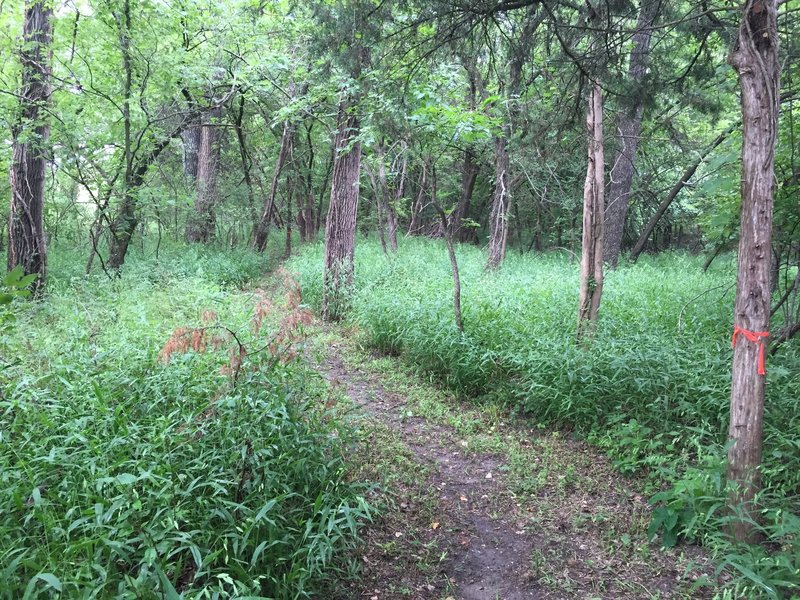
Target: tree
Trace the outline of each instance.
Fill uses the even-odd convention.
[[[498,269],[505,257],[508,234],[508,210],[510,202],[510,178],[509,174],[510,160],[507,144],[508,137],[506,127],[504,133],[495,137],[495,184],[492,203],[492,210],[489,222],[490,232],[488,256],[485,270],[490,271]]]
[[[208,242],[214,237],[215,223],[215,209],[218,199],[217,177],[220,159],[220,152],[222,104],[213,104],[213,92],[212,95],[212,106],[202,116],[200,130],[200,139],[196,157],[196,178],[195,213],[187,220],[186,231],[186,239],[190,242]],[[217,81],[221,79],[221,74],[216,72],[213,79]]]
[[[23,30],[23,47],[20,53],[22,68],[22,83],[19,95],[19,116],[12,129],[13,146],[10,174],[11,199],[8,230],[8,270],[21,264],[25,274],[38,274],[32,286],[34,294],[41,292],[45,283],[47,266],[47,252],[43,218],[45,173],[45,146],[49,133],[49,127],[44,117],[50,94],[49,84],[50,70],[50,46],[52,34],[52,8],[46,0],[26,1]]]
[[[756,517],[754,500],[762,482],[760,472],[765,391],[765,347],[769,329],[771,296],[770,279],[774,183],[774,158],[778,128],[780,66],[778,56],[777,8],[780,0],[746,0],[738,33],[729,56],[729,62],[739,75],[743,132],[742,151],[741,202],[737,287],[734,311],[733,360],[729,438],[732,442],[728,455],[728,480],[734,487],[731,499],[733,506],[742,513],[733,523],[733,537],[740,541],[754,541],[758,535],[752,524]]]
[[[605,210],[605,219],[604,260],[612,266],[616,266],[622,246],[624,227],[630,198],[646,96],[644,90],[635,88],[630,105],[623,110],[618,122],[618,147],[610,174],[609,198]],[[661,0],[642,0],[636,31],[633,37],[628,70],[628,79],[631,84],[639,86],[645,78],[652,34],[652,26],[661,4]]]
[[[346,96],[340,102],[337,120],[337,131],[334,142],[335,156],[333,168],[331,194],[326,222],[325,241],[323,303],[323,317],[328,320],[339,320],[347,310],[353,282],[356,221],[359,193],[361,162],[360,121],[356,112],[353,99]]]
[[[349,5],[335,6],[341,15],[345,31],[339,31],[339,35],[346,33],[350,48],[340,59],[346,74],[346,79],[341,88],[337,116],[334,144],[334,160],[331,181],[331,192],[326,222],[322,311],[324,319],[336,321],[342,318],[348,307],[353,286],[356,221],[360,189],[361,159],[361,121],[358,111],[363,92],[362,72],[369,61],[369,52],[364,37],[369,25],[368,14],[375,18],[379,18],[370,3],[357,0]]]
[[[580,278],[580,289],[577,337],[579,341],[592,333],[597,318],[603,287],[603,263],[604,187],[603,108],[602,91],[598,82],[594,82],[589,94],[586,125],[588,133],[588,160],[584,191],[582,248]]]
[[[292,153],[292,147],[295,141],[295,125],[287,119],[283,124],[280,148],[271,182],[269,193],[265,199],[262,212],[254,228],[253,241],[253,247],[261,253],[266,247],[269,231],[269,225],[276,210],[276,201],[281,175],[287,160]]]

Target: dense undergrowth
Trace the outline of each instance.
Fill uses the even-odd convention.
[[[343,450],[349,433],[320,410],[321,384],[298,365],[265,352],[241,355],[228,327],[251,352],[267,344],[276,331],[265,323],[257,334],[252,330],[256,297],[236,287],[262,274],[277,262],[249,252],[176,247],[156,257],[132,254],[120,279],[111,281],[102,274],[82,276],[83,259],[57,249],[52,254],[47,298],[33,303],[17,302],[6,312],[0,346],[2,395],[0,399],[0,598],[222,598],[235,597],[308,598],[331,575],[335,557],[355,539],[357,524],[370,514],[357,487],[348,482]],[[196,328],[207,327],[185,343],[172,335],[176,328]],[[160,350],[169,339],[178,341],[159,357]]]
[[[769,541],[765,546],[733,547],[722,533],[729,515],[725,510],[724,456],[729,410],[732,306],[735,269],[734,259],[718,260],[705,275],[699,259],[674,254],[643,258],[634,266],[624,265],[607,275],[598,334],[586,348],[575,344],[579,268],[562,255],[510,255],[499,274],[484,274],[485,255],[475,247],[459,247],[465,331],[462,335],[454,325],[449,264],[442,244],[426,240],[406,240],[396,257],[386,258],[375,241],[359,242],[356,263],[357,289],[350,314],[373,346],[386,353],[398,353],[453,390],[473,399],[502,401],[545,426],[557,426],[585,436],[608,453],[622,472],[647,474],[657,504],[651,529],[668,546],[680,538],[701,539],[716,550],[721,565],[733,578],[729,597],[752,596],[790,597],[800,592],[800,499],[800,404],[800,343],[787,343],[769,363],[765,429],[761,528]],[[321,299],[321,246],[311,247],[288,265],[298,275],[307,301],[318,305]]]

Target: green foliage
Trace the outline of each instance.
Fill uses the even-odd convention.
[[[176,327],[201,327],[204,310],[215,311],[221,324],[234,330],[250,351],[266,345],[272,334],[266,324],[258,336],[250,331],[254,299],[232,287],[265,268],[265,257],[246,252],[222,253],[194,248],[174,248],[159,260],[132,255],[122,280],[110,281],[103,276],[53,276],[47,301],[21,306],[7,346],[21,361],[2,372],[0,406],[0,597],[120,598],[311,597],[340,562],[339,553],[353,542],[360,523],[371,514],[356,485],[347,482],[345,452],[350,433],[321,409],[322,386],[298,365],[269,359],[264,353],[248,355],[236,381],[220,372],[230,359],[230,344],[203,352],[173,353],[167,365],[157,355]],[[75,260],[56,251],[52,265]]]
[[[435,242],[407,239],[396,258],[386,259],[375,241],[359,244],[356,265],[356,293],[351,310],[353,320],[363,328],[371,344],[385,352],[402,354],[413,365],[468,398],[495,397],[543,424],[575,430],[605,450],[623,473],[649,473],[651,484],[668,490],[654,498],[657,507],[651,529],[664,545],[674,545],[679,538],[702,539],[724,553],[731,548],[708,537],[728,523],[722,509],[726,494],[721,468],[728,423],[731,361],[730,326],[734,264],[720,258],[705,275],[700,260],[680,255],[646,257],[634,266],[622,265],[607,275],[598,331],[588,350],[576,345],[574,336],[577,318],[578,266],[556,255],[508,256],[500,274],[483,272],[484,254],[474,247],[459,247],[465,332],[460,334],[453,323],[449,266],[443,246]],[[800,450],[795,438],[800,425],[800,409],[796,401],[800,387],[800,355],[796,341],[791,341],[769,363],[762,476],[765,484],[764,510],[793,516],[783,519],[781,534],[774,528],[764,531],[774,545],[797,537],[798,490],[800,486]],[[318,275],[321,247],[317,246],[291,261],[290,267],[299,273],[307,302],[318,303],[321,291]],[[791,552],[773,564],[761,561],[761,579],[782,590],[777,563],[798,566]]]
[[[19,265],[6,274],[2,281],[0,288],[0,352],[5,352],[5,348],[7,341],[5,336],[12,331],[15,320],[15,311],[12,304],[15,299],[21,299],[30,297],[31,292],[27,289],[30,284],[34,282],[37,276],[36,274],[24,275],[23,266]]]

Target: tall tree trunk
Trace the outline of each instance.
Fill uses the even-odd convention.
[[[453,225],[455,229],[455,236],[459,241],[464,242],[468,241],[472,233],[471,229],[463,227],[463,220],[468,217],[475,185],[479,171],[479,166],[475,160],[475,155],[472,149],[466,148],[464,155],[464,159],[462,164],[461,183],[461,189],[458,203],[453,215]]]
[[[291,256],[292,248],[292,237],[293,233],[292,226],[292,206],[294,189],[293,188],[293,178],[289,177],[287,180],[287,201],[285,251],[284,254],[285,258],[289,258]]]
[[[617,135],[618,147],[610,174],[609,198],[605,210],[604,260],[614,268],[617,264],[622,245],[625,220],[628,210],[635,167],[635,161],[641,130],[645,94],[636,88],[641,84],[646,72],[652,34],[652,25],[658,12],[662,0],[642,0],[636,32],[633,37],[633,47],[631,51],[628,72],[628,79],[634,86],[634,101],[620,116]]]
[[[198,156],[200,148],[202,136],[202,127],[200,121],[200,115],[191,123],[181,135],[183,146],[183,168],[184,174],[188,181],[194,184],[197,177],[198,163]]]
[[[351,106],[351,99],[345,98],[340,102],[337,120],[337,131],[334,142],[335,153],[332,176],[331,194],[326,222],[325,243],[323,300],[322,306],[323,318],[332,321],[342,319],[349,305],[354,271],[354,254],[361,160],[361,144],[358,138],[360,131],[360,123],[357,115]]]
[[[495,185],[492,203],[492,209],[489,223],[490,234],[487,263],[485,267],[487,271],[496,270],[505,258],[508,233],[508,211],[510,202],[509,175],[510,158],[508,153],[505,127],[503,134],[495,138]]]
[[[386,240],[386,234],[384,225],[383,212],[382,208],[383,204],[382,198],[383,194],[382,186],[378,183],[378,178],[372,168],[366,168],[370,180],[377,209],[377,229],[379,238],[384,255],[388,255],[388,250]],[[377,152],[375,157],[380,158]]]
[[[397,218],[391,200],[386,171],[384,149],[384,142],[382,139],[376,149],[376,157],[378,161],[378,179],[379,189],[375,190],[378,198],[379,206],[378,215],[385,215],[388,232],[389,242],[392,252],[397,252]]]
[[[251,172],[253,163],[247,148],[244,127],[245,101],[244,95],[240,95],[239,100],[239,108],[234,121],[234,127],[238,143],[242,168],[243,179],[246,189],[251,222],[254,226],[257,221],[257,216],[255,208],[255,197]]]
[[[463,220],[469,216],[470,207],[479,169],[474,149],[473,147],[467,147],[464,153],[461,176],[461,189],[459,199],[452,217],[452,225],[454,229],[454,235],[462,242],[466,242],[473,232],[470,228],[463,228]],[[462,60],[469,77],[470,86],[467,101],[471,111],[476,111],[479,74],[470,60]]]
[[[765,391],[765,346],[769,328],[770,306],[770,275],[774,184],[774,155],[777,136],[780,67],[778,59],[777,0],[747,0],[737,38],[728,60],[739,74],[743,125],[741,190],[742,196],[737,288],[734,312],[734,345],[729,438],[732,442],[728,455],[728,480],[736,486],[731,499],[734,509],[741,512],[742,518],[734,520],[732,527],[735,540],[754,541],[758,535],[751,522],[757,518],[753,501],[762,484],[760,471]]]
[[[604,214],[604,167],[603,108],[602,93],[599,83],[594,83],[589,98],[587,114],[588,145],[588,163],[584,189],[583,224],[579,308],[577,338],[579,342],[586,336],[591,336],[595,328],[603,287],[603,236]]]
[[[488,258],[485,269],[489,271],[498,269],[505,258],[508,240],[508,217],[511,204],[510,161],[508,146],[512,131],[511,118],[517,117],[519,112],[514,105],[515,100],[520,91],[523,67],[530,55],[530,49],[535,31],[542,22],[546,13],[534,3],[528,9],[524,25],[517,44],[512,50],[509,65],[509,84],[507,90],[500,89],[500,93],[504,93],[511,108],[511,115],[507,116],[500,135],[495,140],[495,187],[492,200],[492,207],[489,223],[490,234]],[[486,91],[479,75],[474,71],[476,83],[483,97],[486,98]]]
[[[687,184],[696,171],[708,155],[728,137],[739,125],[738,121],[723,132],[705,149],[701,153],[696,159],[684,172],[681,177],[670,190],[666,197],[664,198],[640,235],[631,252],[630,257],[630,262],[635,262],[643,250],[646,244],[657,224],[679,193]]]
[[[254,232],[254,247],[258,252],[263,252],[266,246],[269,230],[269,225],[275,206],[278,188],[282,171],[289,156],[292,152],[292,144],[294,137],[294,126],[287,120],[284,124],[282,133],[280,149],[272,179],[269,194],[265,200],[263,210]]]
[[[39,274],[32,287],[33,294],[41,293],[46,279],[47,263],[47,253],[43,217],[45,173],[45,144],[49,135],[49,127],[42,114],[49,100],[50,48],[52,33],[52,4],[43,0],[26,1],[23,30],[23,47],[20,53],[22,68],[22,84],[19,94],[19,118],[12,128],[13,145],[10,172],[11,197],[8,230],[8,249],[7,264],[9,271],[20,264],[26,274]]]
[[[423,160],[421,177],[417,197],[411,208],[411,217],[407,235],[418,235],[422,227],[421,222],[421,214],[424,207],[423,203],[426,197],[429,163],[429,158],[425,157]]]
[[[190,242],[210,242],[214,235],[216,221],[215,212],[218,199],[217,177],[220,159],[220,149],[221,129],[220,124],[222,113],[222,106],[216,106],[203,115],[197,161],[196,193],[195,197],[194,212],[190,217],[186,226],[186,239]]]
[[[122,203],[118,214],[110,226],[111,238],[108,264],[110,268],[118,273],[124,261],[129,245],[137,224],[135,212],[136,199],[135,195],[137,186],[135,181],[130,108],[132,97],[133,64],[131,54],[131,28],[132,20],[129,0],[124,0],[121,14],[115,14],[115,20],[117,24],[120,50],[123,62],[123,100],[122,109],[124,138],[123,142],[124,164]],[[143,176],[137,183],[143,182]]]
[[[397,232],[399,225],[396,208],[404,200],[407,174],[408,158],[407,145],[404,143],[401,150],[402,154],[401,165],[399,173],[399,178],[394,190],[394,204],[389,204],[390,217],[389,224],[389,230],[390,242],[393,252],[397,252]]]
[[[458,226],[455,220],[455,215],[452,214],[448,217],[434,196],[432,203],[440,218],[443,233],[445,240],[451,267],[451,274],[453,281],[453,304],[455,324],[458,330],[463,333],[464,329],[463,322],[461,300],[461,287],[459,269],[453,241]]]
[[[306,144],[308,148],[308,161],[306,165],[304,175],[301,179],[305,188],[302,193],[298,192],[298,222],[302,241],[305,242],[311,241],[315,235],[314,193],[313,178],[313,174],[315,158],[312,135],[313,122],[306,125]]]
[[[123,198],[119,211],[110,226],[111,237],[110,239],[108,265],[109,269],[118,273],[124,263],[128,248],[138,222],[135,214],[136,200],[134,195],[136,191],[132,189]]]

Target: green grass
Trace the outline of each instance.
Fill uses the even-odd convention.
[[[324,391],[318,379],[295,363],[282,364],[263,353],[248,356],[236,381],[219,370],[229,362],[230,343],[216,351],[176,353],[166,365],[156,358],[175,327],[199,327],[204,310],[210,310],[252,350],[265,345],[271,334],[268,327],[256,335],[249,329],[255,298],[237,288],[274,265],[274,260],[245,251],[231,252],[174,247],[158,258],[137,252],[128,260],[122,279],[111,281],[102,274],[81,275],[82,258],[56,249],[51,256],[48,296],[43,301],[11,305],[15,318],[0,336],[0,538],[0,598],[217,598],[250,596],[289,599],[310,597],[333,577],[344,553],[355,541],[359,525],[372,514],[358,485],[351,483],[346,452],[352,433],[323,410]]]
[[[800,343],[786,344],[769,363],[764,444],[763,528],[772,545],[765,552],[757,547],[732,549],[716,534],[728,518],[722,509],[726,496],[722,475],[729,409],[734,261],[719,261],[704,275],[700,259],[674,254],[642,258],[635,266],[625,265],[607,275],[598,333],[587,349],[575,345],[578,291],[578,266],[557,255],[510,255],[499,274],[483,273],[485,255],[474,247],[458,247],[463,289],[464,335],[457,331],[452,314],[452,286],[446,252],[440,243],[417,239],[405,241],[396,257],[386,259],[376,241],[359,241],[356,262],[356,291],[350,318],[363,329],[370,345],[384,352],[401,354],[410,364],[465,397],[502,402],[542,425],[574,431],[604,449],[623,473],[648,473],[653,491],[669,486],[660,498],[668,515],[661,529],[665,544],[675,532],[689,539],[700,537],[743,560],[746,571],[731,567],[744,580],[740,593],[780,596],[798,590],[800,556],[797,541],[800,480]],[[290,262],[289,268],[299,274],[306,301],[320,305],[322,248],[318,243]]]

